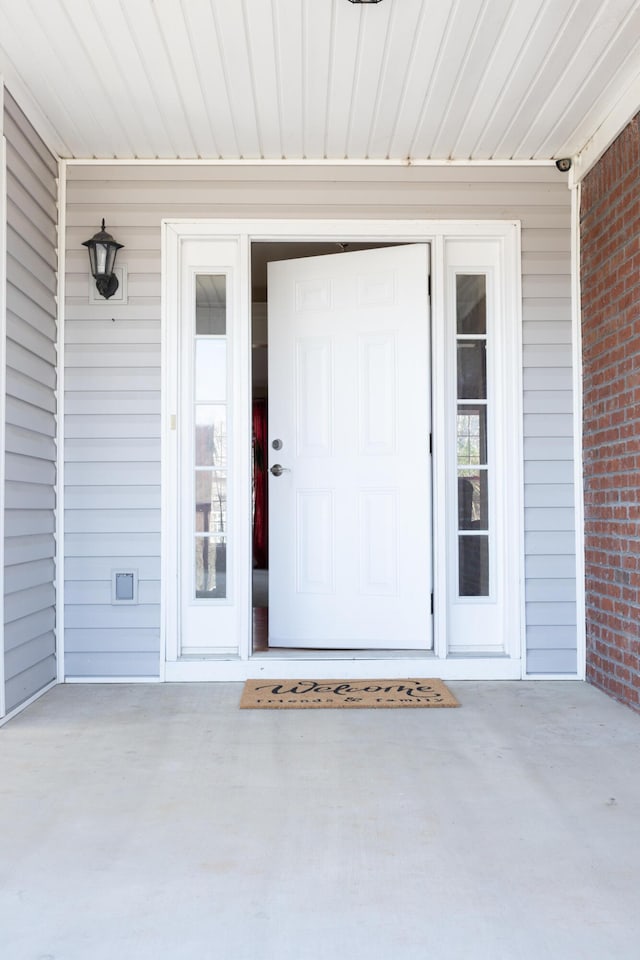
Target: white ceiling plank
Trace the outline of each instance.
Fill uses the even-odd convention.
[[[411,156],[433,156],[432,149],[435,137],[451,101],[459,78],[468,58],[468,52],[480,23],[482,11],[488,0],[458,0],[452,10],[436,65],[432,82],[413,136],[410,151]]]
[[[545,0],[541,13],[534,23],[519,54],[509,77],[508,83],[493,109],[490,122],[480,136],[474,148],[473,155],[485,159],[510,155],[508,146],[503,147],[502,143],[506,138],[519,112],[521,103],[528,95],[532,84],[539,70],[542,61],[556,40],[559,33],[576,0]]]
[[[242,4],[238,2],[229,3],[225,0],[212,0],[212,10],[218,37],[218,49],[210,52],[210,56],[219,56],[225,77],[227,93],[231,108],[240,156],[246,158],[261,158],[262,152],[257,117],[252,74],[249,65],[250,57]],[[211,90],[208,95],[215,96],[215,91]]]
[[[57,127],[51,122],[51,118],[45,114],[40,102],[36,100],[32,90],[26,84],[4,49],[0,46],[0,110],[2,106],[4,88],[8,89],[33,126],[35,130],[54,155],[61,157],[70,155],[70,149],[63,139]],[[0,130],[2,125],[0,121]]]
[[[521,52],[546,0],[530,0],[525,5],[509,3],[509,13],[477,85],[474,95],[470,97],[468,110],[451,150],[452,156],[463,157],[474,156],[477,143],[483,132],[492,127],[498,107],[509,90],[514,72]]]
[[[328,157],[339,159],[346,157],[351,113],[352,94],[358,69],[359,41],[363,22],[361,17],[353,16],[349,8],[351,5],[338,3],[335,10],[335,30],[332,43],[327,102],[325,152]]]
[[[34,19],[30,6],[19,4],[8,6],[4,4],[0,10],[0,42],[6,47],[18,73],[35,100],[46,104],[45,111],[54,127],[66,131],[61,138],[67,146],[69,156],[80,149],[87,157],[93,155],[86,123],[80,119],[84,113],[76,107],[77,92],[69,81],[67,72],[55,53],[50,42]],[[57,82],[52,88],[49,78],[64,74],[63,82]]]
[[[148,138],[141,123],[141,117],[136,108],[136,100],[129,95],[129,81],[115,68],[114,61],[92,7],[86,0],[63,0],[64,13],[70,35],[74,37],[77,52],[73,58],[78,62],[85,80],[85,87],[88,93],[90,83],[94,93],[93,101],[100,104],[100,121],[109,139],[108,148],[115,157],[139,156],[146,157],[152,156],[149,151]]]
[[[189,123],[189,113],[177,87],[176,78],[185,66],[184,55],[189,64],[191,54],[171,38],[172,47],[170,58],[156,14],[156,0],[138,0],[134,5],[124,0],[123,11],[136,42],[139,59],[148,79],[148,84],[165,118],[174,153],[178,157],[194,156],[197,152],[194,135]]]
[[[524,158],[535,155],[539,141],[533,146],[521,147],[533,123],[544,108],[545,120],[550,126],[555,123],[558,113],[556,96],[561,83],[564,70],[573,50],[581,43],[600,7],[602,0],[576,0],[554,39],[547,45],[546,54],[539,50],[537,70],[529,78],[529,85],[500,144],[500,152],[511,156]]]
[[[171,0],[154,0],[154,9],[159,29],[163,39],[164,51],[175,89],[174,108],[183,111],[187,127],[198,157],[215,158],[220,155],[196,65],[191,39],[181,4]]]
[[[609,16],[604,16],[601,5],[595,12],[582,39],[576,44],[574,39],[573,52],[562,61],[558,80],[544,103],[539,106],[537,116],[532,118],[525,135],[517,148],[517,153],[537,155],[546,139],[554,135],[549,132],[557,128],[560,119],[571,107],[576,95],[591,76],[601,50],[612,45],[614,37],[625,31],[626,20],[618,27]],[[555,117],[555,124],[550,124],[550,112]],[[558,140],[556,135],[554,148]]]
[[[274,36],[273,0],[265,0],[259,4],[243,1],[249,47],[256,107],[263,157],[273,159],[284,157],[281,133],[281,108]]]
[[[110,90],[106,87],[84,40],[84,36],[90,37],[95,21],[89,8],[81,12],[82,33],[76,31],[74,20],[69,16],[64,1],[39,5],[37,11],[38,21],[45,35],[46,45],[50,46],[55,38],[57,52],[77,96],[82,98],[85,104],[86,116],[94,131],[98,131],[102,141],[96,141],[98,156],[104,151],[110,156],[131,156],[132,144],[121,122]],[[64,39],[61,44],[59,37],[64,37],[68,30],[76,39],[73,61],[68,60]]]
[[[389,155],[409,157],[413,159],[416,155],[411,153],[411,146],[417,128],[430,100],[432,86],[436,79],[437,65],[441,56],[441,49],[447,32],[451,11],[446,4],[436,4],[434,8],[427,3],[418,24],[411,56],[406,68],[406,75],[402,97],[397,110],[390,142]]]
[[[108,48],[113,60],[113,70],[120,74],[126,81],[126,91],[124,96],[133,98],[140,116],[139,129],[144,132],[149,147],[143,154],[154,157],[176,156],[173,139],[168,128],[169,122],[161,107],[148,74],[139,56],[138,48],[142,43],[141,37],[137,36],[134,25],[124,16],[121,0],[113,0],[107,8],[99,3],[90,0],[95,15],[99,22],[104,44]]]
[[[625,110],[634,111],[633,93],[640,68],[640,0],[386,0],[378,5],[333,0],[113,0],[107,7],[98,0],[0,0],[0,64],[9,88],[23,104],[52,149],[65,158],[251,161],[270,163],[302,161],[383,162],[550,160],[557,154],[580,155],[598,132],[615,128]]]
[[[209,119],[218,152],[221,157],[238,157],[239,147],[229,95],[227,78],[222,61],[219,55],[219,41],[216,24],[214,20],[210,0],[189,0],[183,6],[184,14],[194,58],[194,63],[207,107]]]
[[[383,10],[375,6],[356,7],[357,14],[362,20],[360,39],[360,47],[354,86],[352,92],[351,113],[347,144],[347,157],[366,158],[371,127],[375,117],[376,100],[385,57],[389,27],[390,5],[385,5]]]
[[[387,33],[387,38],[366,151],[366,155],[371,158],[385,158],[389,156],[391,141],[398,109],[402,99],[407,78],[407,64],[412,62],[419,25],[426,14],[426,0],[405,0],[402,6],[397,4],[391,5]]]
[[[281,132],[284,156],[290,158],[301,158],[304,152],[303,137],[303,103],[302,80],[303,76],[302,41],[302,6],[299,0],[274,0],[274,34],[278,67],[279,98],[281,111]]]
[[[567,156],[571,156],[583,145],[577,140],[572,142],[574,118],[588,116],[594,105],[600,101],[599,112],[603,111],[602,100],[606,95],[608,86],[613,84],[617,90],[621,86],[618,74],[623,74],[630,65],[637,70],[640,65],[636,49],[637,39],[640,35],[640,5],[634,4],[624,21],[603,44],[600,31],[593,30],[581,51],[580,60],[568,65],[558,97],[559,105],[563,103],[564,107],[552,129],[546,124],[546,137],[538,144],[537,155],[554,155],[559,143],[563,144]],[[583,64],[588,61],[593,64],[585,73]],[[608,112],[614,104],[604,107],[604,112]],[[538,126],[544,130],[545,126],[538,121]]]
[[[439,126],[428,151],[431,156],[451,156],[455,154],[455,146],[461,130],[465,128],[467,119],[483,77],[497,74],[497,64],[494,57],[495,50],[513,6],[511,0],[485,0],[467,49],[466,56],[460,69],[452,92],[443,111]]]
[[[328,94],[332,61],[332,42],[334,31],[335,0],[331,0],[325,6],[313,1],[302,0],[303,20],[303,156],[308,157],[324,158],[326,154],[326,129]]]

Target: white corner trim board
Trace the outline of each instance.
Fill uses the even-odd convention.
[[[56,653],[58,682],[64,682],[65,630],[65,565],[64,516],[65,462],[64,448],[65,434],[64,412],[65,358],[65,313],[66,281],[66,193],[67,179],[66,162],[62,159],[58,163],[58,213],[57,236],[58,263],[57,292],[57,352],[58,358],[56,403],[57,439],[55,533],[56,541],[56,578],[55,582],[56,596]]]
[[[586,608],[585,563],[584,499],[582,440],[583,428],[583,384],[581,316],[580,249],[580,203],[582,184],[577,182],[571,189],[572,211],[572,241],[571,245],[572,257],[572,318],[574,457],[575,526],[576,534],[575,554],[576,560],[576,613],[577,635],[577,666],[578,678],[584,680],[586,675]]]
[[[4,112],[3,101],[3,84],[0,76],[0,545],[4,553],[5,521],[5,452],[6,394],[6,236],[6,146],[2,128]],[[6,715],[5,683],[4,628],[4,563],[0,563],[0,601],[2,609],[0,619],[0,719]]]

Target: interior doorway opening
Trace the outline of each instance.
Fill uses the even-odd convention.
[[[275,651],[282,654],[282,648],[270,641],[269,625],[270,589],[269,552],[270,532],[269,515],[269,361],[268,263],[287,261],[406,245],[390,242],[354,242],[345,241],[284,241],[278,242],[256,241],[251,244],[251,370],[252,412],[252,633],[251,651],[253,655]]]

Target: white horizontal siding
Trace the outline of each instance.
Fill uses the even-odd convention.
[[[112,510],[127,511],[145,509],[152,509],[159,510],[161,505],[161,486],[136,486],[74,487],[70,486],[66,488],[65,501],[66,509],[75,511],[90,510]]]
[[[6,706],[10,711],[56,678],[54,616],[55,600],[55,499],[57,354],[56,297],[57,283],[57,164],[8,93],[5,97],[4,130],[7,143],[7,280],[6,405],[5,566],[5,595],[4,599]]]
[[[54,463],[44,460],[35,460],[28,457],[7,453],[5,459],[5,474],[7,481],[13,481],[54,485],[56,469]]]
[[[547,530],[541,531],[525,532],[525,553],[527,557],[531,556],[551,554],[549,555],[571,556],[574,539],[573,531],[564,531]]]
[[[576,670],[576,608],[574,502],[573,478],[572,353],[568,290],[564,290],[564,299],[546,304],[544,295],[539,294],[523,332],[525,471],[527,668],[532,673],[570,673]],[[557,281],[547,287],[555,298],[563,295]],[[529,296],[533,296],[540,285],[535,281],[524,285]]]
[[[530,554],[526,559],[526,576],[532,582],[539,580],[545,580],[549,578],[572,579],[575,575],[575,564],[571,556],[561,555],[544,555]]]
[[[79,560],[83,558],[98,559],[118,557],[127,557],[127,565],[138,567],[137,559],[148,558],[158,559],[160,555],[160,535],[159,531],[152,534],[122,532],[114,533],[91,534],[87,536],[85,533],[66,535],[67,556],[71,559],[75,558]],[[136,563],[132,562],[132,558],[136,558]]]
[[[64,569],[69,581],[99,581],[110,580],[113,569],[132,566],[131,557],[121,556],[102,556],[98,557],[79,557],[69,558]],[[156,557],[145,557],[141,556],[137,558],[135,567],[140,581],[160,581],[160,559]]]
[[[68,603],[67,673],[119,675],[148,666],[149,640],[159,632],[159,616],[153,604],[117,608],[117,618],[106,627],[100,618],[111,607],[79,600],[94,595],[78,589],[77,581],[94,581],[100,597],[110,568],[126,561],[135,568],[153,562],[151,582],[159,577],[159,519],[157,501],[160,478],[159,414],[160,410],[160,225],[162,218],[195,218],[516,219],[522,221],[526,539],[530,620],[527,626],[528,649],[536,654],[529,664],[538,672],[576,672],[575,565],[573,538],[573,501],[570,291],[570,202],[563,180],[554,169],[458,168],[265,168],[106,166],[69,167],[67,222],[66,382],[68,507],[75,531],[66,536],[68,575],[78,602]],[[96,230],[103,215],[108,228],[125,247],[119,255],[128,272],[128,304],[88,304],[87,259],[81,243]],[[140,608],[157,619],[151,624],[138,622]],[[552,560],[547,568],[532,561],[543,556]],[[77,574],[84,561],[88,563],[86,578]],[[107,528],[110,516],[123,533]]]
[[[138,509],[119,510],[117,509],[65,510],[65,530],[69,533],[83,533],[126,532],[132,530],[136,532],[153,532],[159,529],[160,521],[160,514],[159,510]]]
[[[68,629],[66,636],[66,653],[79,661],[84,657],[98,654],[106,658],[105,650],[134,656],[138,655],[148,664],[152,664],[152,658],[157,656],[159,637],[158,630],[139,628],[130,630],[122,629],[115,631],[96,629],[75,629]],[[156,672],[152,669],[150,673]]]
[[[28,562],[55,557],[55,538],[51,533],[41,535],[13,537],[11,541],[5,544],[5,564],[7,568],[15,564],[22,564]]]
[[[124,414],[114,414],[110,416],[96,414],[89,422],[86,415],[68,415],[66,419],[66,437],[70,440],[76,440],[91,437],[96,430],[96,425],[101,436],[108,439],[123,438],[122,439],[160,437],[160,415],[152,414],[140,414],[135,416]]]
[[[160,641],[158,628],[151,631],[137,630],[133,631],[135,650],[122,650],[122,629],[110,630],[97,630],[93,635],[98,638],[100,644],[107,652],[68,651],[65,655],[66,673],[69,678],[95,677],[122,678],[136,677],[153,678],[157,677],[159,669],[159,659],[158,650]],[[145,651],[140,649],[144,644],[145,634],[152,636],[153,651]],[[64,634],[73,639],[74,631],[70,630]]]
[[[33,638],[49,633],[53,633],[55,625],[55,612],[52,607],[48,607],[6,624],[5,629],[5,647],[6,651],[12,650],[25,645]]]
[[[65,590],[65,600],[66,604],[79,605],[84,604],[93,606],[98,605],[106,605],[111,603],[111,580],[95,580],[91,581],[83,580],[75,581],[67,579]],[[138,604],[160,604],[160,581],[151,582],[139,579],[138,586]]]

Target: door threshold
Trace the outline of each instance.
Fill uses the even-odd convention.
[[[400,678],[423,676],[449,680],[516,680],[522,677],[522,663],[518,660],[486,658],[449,660],[437,657],[430,651],[338,651],[292,650],[279,657],[268,654],[257,654],[247,660],[217,659],[166,662],[164,680],[171,682],[241,682],[247,679],[299,679],[302,673],[306,679],[353,679]]]
[[[251,661],[267,659],[271,661],[276,660],[378,660],[411,659],[436,659],[433,650],[397,649],[350,649],[346,650],[303,648],[286,648],[282,647],[258,651],[252,654]]]

